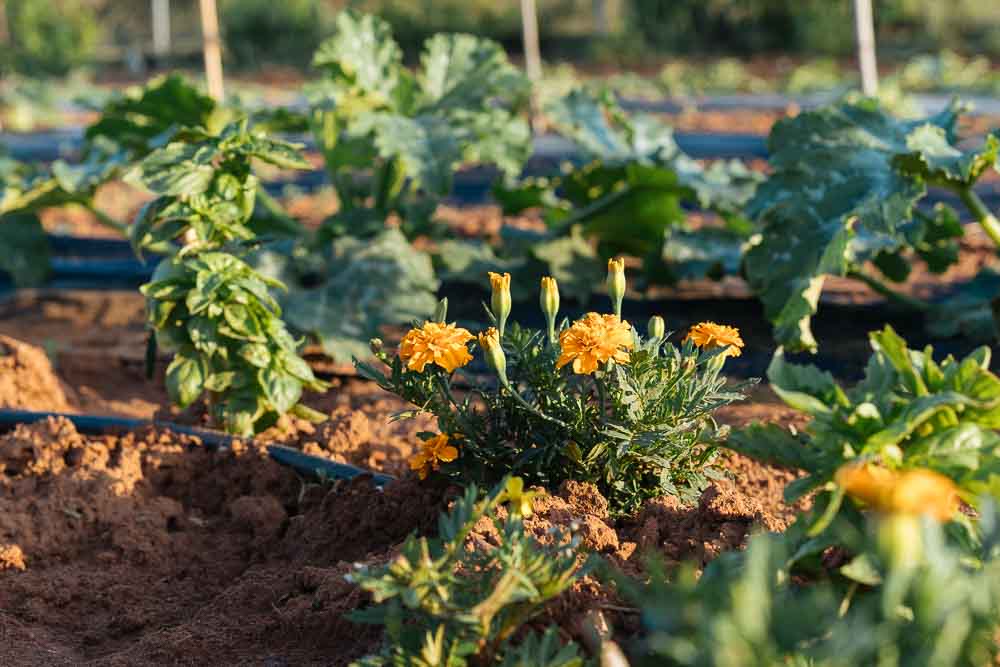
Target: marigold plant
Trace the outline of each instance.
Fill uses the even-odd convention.
[[[396,355],[375,344],[374,353],[390,370],[358,362],[359,373],[417,406],[411,415],[421,411],[433,414],[452,445],[445,447],[441,435],[426,441],[410,465],[423,478],[441,477],[462,483],[492,484],[513,473],[530,483],[553,487],[568,479],[595,483],[618,514],[634,511],[646,498],[669,494],[691,501],[707,486],[718,440],[726,433],[711,417],[715,409],[742,398],[739,388],[729,388],[721,372],[724,360],[743,344],[736,329],[721,326],[713,341],[727,344],[707,344],[693,333],[681,345],[669,342],[660,322],[653,322],[654,335],[644,340],[635,328],[615,314],[588,313],[575,322],[564,321],[550,331],[531,331],[513,323],[503,330],[506,276],[492,275],[494,309],[487,308],[495,325],[477,334],[444,323],[446,313],[439,309],[437,320],[421,324],[407,333]],[[548,322],[555,322],[559,299],[555,280],[542,280],[539,301]],[[622,267],[609,263],[610,283],[616,281]],[[467,366],[478,374],[464,370],[474,355],[486,364]]]

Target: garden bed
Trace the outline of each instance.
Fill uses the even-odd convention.
[[[343,664],[377,647],[380,633],[342,618],[343,613],[364,603],[366,597],[343,579],[355,562],[384,563],[409,532],[430,530],[452,490],[419,483],[408,475],[406,459],[426,421],[387,423],[400,402],[359,380],[343,380],[331,393],[307,401],[330,416],[316,427],[296,420],[264,433],[256,443],[212,453],[193,438],[153,428],[99,435],[80,434],[68,421],[56,419],[23,426],[0,436],[0,544],[0,579],[5,595],[0,615],[2,664],[75,664],[96,659],[105,664],[201,664],[213,660],[228,664]],[[541,536],[554,524],[580,523],[585,545],[632,573],[641,568],[641,554],[655,550],[671,561],[695,559],[704,564],[723,551],[741,547],[751,529],[781,530],[794,512],[782,503],[780,493],[792,474],[733,455],[724,456],[727,478],[713,483],[696,506],[682,507],[668,498],[648,503],[638,515],[617,521],[608,518],[606,502],[590,487],[570,484],[538,502],[528,529]],[[52,387],[49,398],[24,392],[0,394],[4,407],[78,411],[83,409],[145,417],[165,408],[165,396],[146,393],[146,405],[121,403],[118,393],[136,396],[137,380],[107,357],[103,373],[50,367],[43,352],[3,339],[9,366],[2,371],[21,385]],[[328,484],[305,480],[266,457],[265,442],[278,442],[314,454],[406,477],[379,490],[366,478]],[[586,609],[603,606],[623,629],[636,620],[589,577],[551,605],[547,613],[570,634],[578,633],[575,623]],[[758,418],[789,425],[794,415],[762,388],[749,401],[721,411],[723,421],[738,426]]]

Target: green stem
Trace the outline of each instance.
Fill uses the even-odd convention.
[[[119,233],[126,238],[129,236],[129,226],[116,220],[99,210],[90,202],[80,203],[80,206],[94,215],[99,223]]]
[[[504,387],[510,392],[514,399],[526,409],[533,414],[544,420],[548,421],[566,429],[570,428],[566,423],[556,418],[542,412],[534,406],[529,403],[513,388],[509,381],[505,382],[501,381]]]
[[[863,282],[874,291],[890,300],[899,304],[909,309],[920,311],[927,311],[932,308],[931,304],[923,300],[900,293],[890,287],[881,281],[859,270],[855,270],[847,272],[847,277]]]
[[[552,232],[563,232],[573,225],[585,220],[596,213],[600,212],[616,203],[621,199],[633,192],[632,187],[625,187],[621,189],[614,191],[605,195],[584,207],[576,211],[567,217],[557,222]]]
[[[985,204],[975,192],[971,186],[963,186],[956,189],[958,195],[973,215],[977,221],[996,246],[1000,247],[1000,220],[987,208]]]

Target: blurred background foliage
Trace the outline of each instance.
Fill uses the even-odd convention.
[[[851,0],[538,0],[543,51],[548,60],[568,59],[595,65],[650,66],[671,58],[769,57],[782,53],[796,58],[813,57],[848,59],[854,54]],[[500,41],[515,58],[520,50],[519,2],[510,0],[218,0],[229,68],[251,72],[266,66],[306,69],[315,47],[329,33],[333,15],[348,6],[381,15],[393,25],[396,37],[412,58],[426,37],[441,31],[469,32]],[[31,76],[60,75],[81,67],[96,67],[150,59],[151,15],[150,0],[0,0],[0,69]],[[916,54],[949,50],[961,56],[984,56],[1000,60],[1000,2],[976,0],[877,0],[875,10],[880,58],[901,62]],[[172,64],[196,63],[199,41],[198,0],[171,0]],[[716,76],[738,76],[724,67]]]

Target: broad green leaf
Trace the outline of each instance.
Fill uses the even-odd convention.
[[[534,244],[530,250],[531,255],[546,267],[545,274],[555,278],[563,294],[582,303],[587,303],[595,286],[601,283],[607,269],[592,247],[583,237],[579,229],[574,227],[567,236]]]
[[[405,173],[409,174],[419,186],[438,196],[444,196],[450,192],[453,178],[454,168],[462,159],[460,139],[445,118],[427,115],[410,118],[398,115],[380,112],[371,114],[357,122],[374,132],[375,144],[383,158],[397,159],[402,162]]]
[[[48,241],[40,221],[36,215],[31,213],[11,213],[0,216],[0,236],[4,240],[0,246],[0,271],[10,274],[15,285],[27,287],[41,284],[49,274],[50,251]]]
[[[927,123],[916,128],[906,138],[906,145],[911,153],[897,157],[899,166],[906,171],[917,174],[932,182],[969,186],[975,183],[985,170],[996,167],[998,154],[1000,150],[1000,134],[994,132],[988,135],[983,146],[975,151],[963,151],[954,146],[954,141],[947,129],[931,123]]]
[[[756,460],[797,470],[813,471],[817,469],[816,454],[810,451],[810,446],[803,437],[797,437],[778,425],[754,423],[746,427],[732,431],[725,444],[726,447]]]
[[[313,59],[313,66],[329,69],[346,77],[363,91],[387,103],[393,95],[400,79],[402,64],[402,52],[392,37],[392,31],[388,23],[377,17],[349,10],[339,13],[336,22],[336,32],[320,46]]]
[[[185,127],[210,127],[213,114],[216,110],[216,103],[177,75],[172,74],[163,78],[152,81],[142,88],[129,88],[122,96],[107,103],[101,111],[101,118],[86,130],[85,137],[90,143],[101,139],[110,140],[130,152],[133,157],[142,157],[158,147],[157,139],[170,131]]]
[[[760,295],[779,341],[791,349],[815,349],[816,343],[809,326],[826,275],[845,275],[849,269],[883,252],[891,253],[908,243],[903,230],[913,215],[914,204],[927,192],[923,178],[897,169],[897,158],[913,151],[908,143],[914,131],[931,124],[950,137],[956,116],[954,109],[923,121],[899,122],[868,102],[858,105],[844,104],[809,112],[776,123],[769,140],[773,173],[759,188],[747,212],[758,220],[762,237],[748,252],[746,262],[747,276],[752,288]]]
[[[324,263],[328,271],[317,287],[298,286],[293,270],[296,260],[286,254],[280,255],[273,250],[260,255],[256,260],[259,267],[274,276],[281,276],[289,287],[288,293],[279,296],[287,322],[296,330],[315,336],[323,346],[326,353],[341,361],[369,357],[368,340],[382,334],[381,327],[387,325],[405,325],[416,319],[425,319],[433,313],[437,302],[435,295],[438,285],[429,256],[413,247],[398,230],[389,229],[366,241],[348,237],[335,241]]]
[[[437,34],[428,40],[421,58],[423,70],[418,80],[422,85],[424,103],[438,110],[453,108],[472,109],[484,109],[493,98],[515,99],[526,94],[528,83],[524,75],[508,61],[503,48],[494,41],[463,34]]]
[[[847,405],[849,401],[830,373],[820,370],[812,365],[799,365],[786,362],[783,349],[779,347],[776,351],[768,368],[767,375],[773,390],[790,406],[814,416],[822,414],[829,414],[833,409]]]

